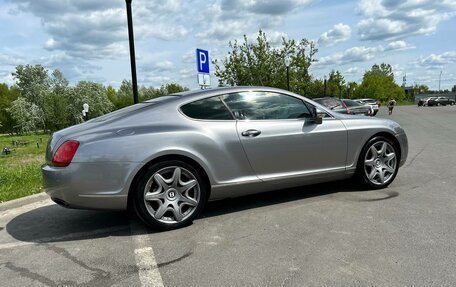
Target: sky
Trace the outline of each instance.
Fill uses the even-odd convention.
[[[261,28],[274,45],[279,45],[282,38],[299,40],[305,38],[315,42],[319,51],[316,55],[318,61],[311,66],[311,73],[316,78],[322,78],[332,70],[339,70],[347,81],[361,81],[363,75],[373,64],[388,63],[392,65],[397,84],[402,84],[404,74],[408,85],[423,84],[438,90],[440,77],[441,89],[451,89],[456,83],[456,0],[369,0],[347,1],[322,0],[132,0],[136,52],[138,84],[157,87],[167,83],[176,82],[192,89],[198,88],[197,79],[196,48],[209,50],[211,59],[223,59],[228,53],[228,42],[242,39],[244,34],[253,41]],[[124,79],[131,79],[125,0],[0,0],[0,82],[13,84],[14,80],[11,74],[18,64],[41,64],[50,70],[60,69],[73,85],[80,80],[91,80],[118,87]],[[212,74],[212,85],[218,84],[216,78]]]

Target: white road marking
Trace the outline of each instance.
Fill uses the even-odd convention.
[[[153,249],[150,245],[149,239],[147,235],[148,231],[143,227],[138,224],[138,223],[131,221],[130,225],[134,243],[136,247],[134,251],[135,255],[136,264],[139,270],[139,277],[141,286],[146,287],[164,287],[163,281],[158,268]]]

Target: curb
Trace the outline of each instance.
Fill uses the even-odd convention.
[[[36,194],[17,199],[9,201],[2,203],[0,203],[0,211],[5,211],[9,209],[13,209],[25,205],[33,203],[47,199],[49,197],[45,192],[41,192],[41,193]]]

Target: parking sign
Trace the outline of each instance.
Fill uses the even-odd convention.
[[[209,73],[209,55],[208,51],[200,49],[196,49],[197,65],[197,69],[199,73]]]

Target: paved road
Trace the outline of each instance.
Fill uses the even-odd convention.
[[[128,213],[68,210],[57,206],[47,200],[0,213],[0,286],[111,286],[365,286],[452,286],[456,285],[456,107],[442,107],[422,108],[408,107],[396,107],[392,116],[386,115],[386,108],[382,107],[378,116],[391,118],[399,122],[408,134],[410,146],[409,159],[390,188],[380,191],[361,191],[349,181],[303,187],[211,203],[201,217],[187,228],[168,232],[156,233],[146,230],[141,223],[129,218]]]

